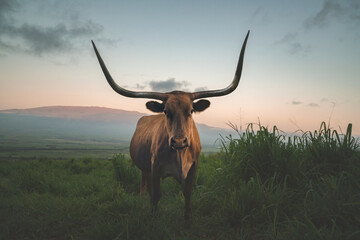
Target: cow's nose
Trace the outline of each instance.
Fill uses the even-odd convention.
[[[185,136],[185,138],[178,138],[174,137],[172,138],[171,139],[171,147],[175,149],[181,149],[183,148],[188,147],[188,140]]]

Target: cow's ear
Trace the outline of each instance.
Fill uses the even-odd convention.
[[[154,101],[150,101],[146,103],[147,110],[148,108],[150,111],[158,113],[163,112],[164,108],[164,105],[165,104]]]
[[[206,100],[200,100],[194,103],[193,104],[193,108],[195,112],[199,112],[203,111],[209,107],[210,105],[210,101]]]

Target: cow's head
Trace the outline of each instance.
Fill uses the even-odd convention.
[[[196,112],[200,112],[204,110],[209,107],[210,103],[208,100],[200,100],[195,102],[192,98],[192,94],[179,91],[175,91],[167,94],[167,99],[161,103],[156,101],[150,101],[146,103],[146,107],[150,110],[157,113],[163,113],[165,117],[165,124],[166,128],[169,138],[169,146],[175,150],[179,150],[187,147],[191,145],[192,133],[193,133],[194,123],[192,118],[192,114]]]
[[[191,145],[190,141],[193,127],[194,127],[194,123],[192,119],[192,114],[195,112],[200,112],[209,107],[210,103],[209,101],[203,99],[196,101],[195,100],[202,98],[223,96],[228,94],[235,90],[239,83],[241,75],[245,50],[249,32],[248,32],[243,43],[234,78],[231,84],[226,88],[217,90],[201,91],[190,93],[180,91],[176,91],[167,93],[155,92],[136,92],[125,89],[116,84],[106,67],[93,41],[92,42],[95,52],[101,67],[106,78],[113,90],[122,95],[127,97],[138,98],[146,98],[159,100],[162,102],[152,101],[146,102],[146,107],[150,110],[157,113],[164,113],[166,119],[165,123],[169,138],[169,145],[171,148],[176,150],[183,149]]]

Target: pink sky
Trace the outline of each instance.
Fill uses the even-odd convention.
[[[308,0],[297,3],[275,1],[271,3],[266,1],[252,2],[245,6],[235,1],[227,4],[201,2],[193,3],[163,3],[155,2],[150,6],[139,7],[136,1],[130,3],[116,2],[92,3],[69,2],[49,3],[39,6],[40,2],[25,2],[18,4],[8,1],[0,10],[0,109],[25,108],[60,105],[71,106],[101,106],[149,113],[145,107],[146,99],[129,99],[118,95],[108,86],[93,52],[90,40],[94,40],[112,75],[119,85],[138,90],[143,87],[150,91],[154,83],[174,83],[177,88],[193,91],[200,88],[216,89],[225,87],[232,81],[240,48],[247,31],[251,30],[246,51],[243,74],[238,89],[228,96],[209,99],[212,103],[209,109],[195,116],[196,121],[219,127],[227,127],[227,121],[238,125],[257,122],[270,126],[276,125],[284,131],[309,130],[317,129],[322,121],[329,122],[334,129],[346,129],[347,123],[353,123],[353,132],[360,135],[360,86],[359,7],[348,1],[330,4],[328,0],[316,2]],[[104,9],[99,13],[98,8]]]

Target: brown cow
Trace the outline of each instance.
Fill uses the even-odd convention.
[[[196,126],[192,117],[192,113],[202,111],[209,107],[210,103],[208,100],[200,100],[194,103],[194,100],[201,98],[222,96],[230,93],[236,89],[240,80],[242,70],[244,54],[249,32],[248,32],[243,44],[233,82],[227,87],[223,89],[190,93],[179,91],[175,91],[167,93],[151,92],[136,92],[124,89],[115,83],[107,69],[94,43],[92,42],[95,52],[103,72],[110,86],[118,93],[127,97],[156,99],[162,102],[150,101],[146,103],[146,107],[153,112],[162,114],[142,117],[138,122],[136,129],[131,141],[130,148],[130,154],[132,159],[135,164],[142,172],[142,177],[140,187],[141,194],[148,190],[153,208],[156,211],[157,204],[161,196],[160,187],[160,179],[170,176],[174,177],[179,183],[184,183],[183,192],[185,199],[185,219],[191,218],[190,199],[193,182],[195,178],[201,147],[200,139]]]

